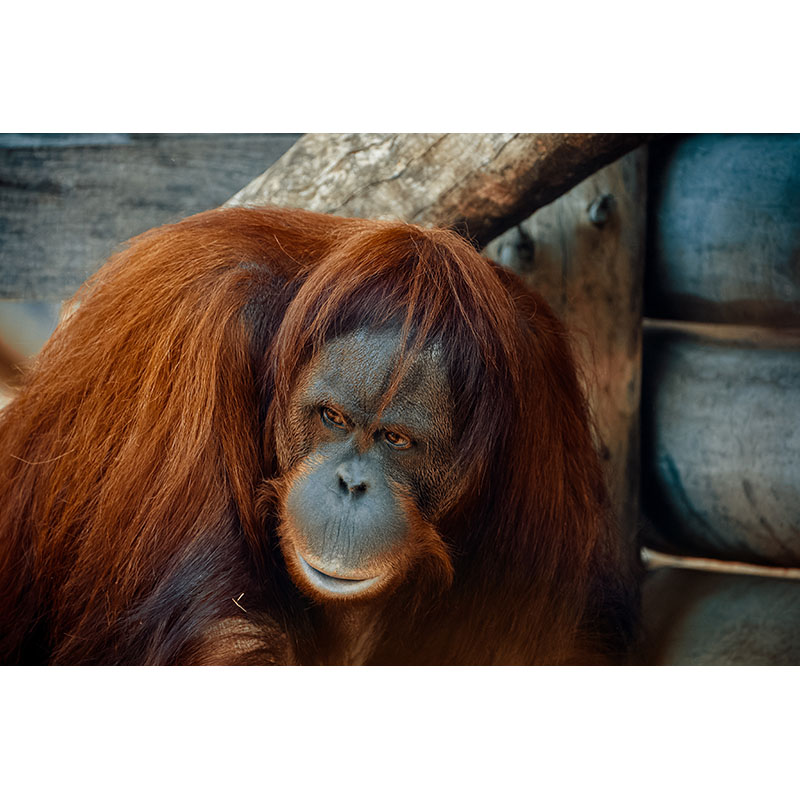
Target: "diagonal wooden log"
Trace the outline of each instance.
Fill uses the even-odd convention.
[[[353,217],[399,218],[412,223],[455,227],[470,238],[479,248],[572,188],[589,175],[653,137],[640,134],[308,134],[301,138],[281,159],[231,198],[226,205],[282,205]]]

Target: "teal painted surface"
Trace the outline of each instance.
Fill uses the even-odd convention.
[[[645,316],[670,319],[740,324],[800,325],[800,135],[707,134],[668,138],[650,146],[649,252],[645,286]]]
[[[648,516],[670,547],[682,553],[789,566],[800,565],[800,350],[750,346],[705,340],[662,331],[645,335],[643,395],[643,503]]]

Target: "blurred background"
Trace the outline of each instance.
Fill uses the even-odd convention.
[[[280,157],[298,139],[300,134],[114,134],[0,134],[0,406],[7,402],[21,363],[36,354],[55,328],[63,302],[127,239],[151,228],[220,205]]]

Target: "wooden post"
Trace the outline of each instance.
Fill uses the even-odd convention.
[[[641,148],[599,171],[513,229],[489,244],[485,254],[520,273],[531,287],[541,292],[571,329],[578,354],[585,367],[585,384],[597,426],[599,449],[606,462],[608,481],[621,529],[632,542],[637,529],[639,480],[639,416],[642,340],[642,286],[645,250],[646,148]]]

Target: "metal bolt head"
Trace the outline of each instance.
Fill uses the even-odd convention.
[[[603,227],[608,220],[614,205],[614,199],[612,194],[603,194],[596,198],[588,207],[588,215],[591,222],[598,227]]]

